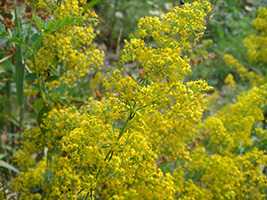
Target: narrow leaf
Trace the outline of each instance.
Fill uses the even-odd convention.
[[[24,96],[23,92],[24,88],[24,68],[22,50],[21,44],[16,44],[15,63],[16,67],[15,65],[16,72],[15,70],[15,77],[16,87],[17,97],[18,103],[20,107],[20,122],[22,122],[23,116],[23,102]],[[17,37],[21,39],[22,37],[22,29],[21,22],[18,16],[17,10],[15,8],[15,17],[16,33]]]
[[[18,172],[20,171],[13,166],[6,162],[2,160],[0,160],[0,167],[5,168],[12,171],[16,173],[20,173]]]
[[[93,0],[88,3],[88,7],[92,8],[93,7],[101,3],[101,0]]]
[[[77,17],[71,17],[67,16],[62,19],[56,19],[51,21],[47,24],[45,32],[50,33],[56,32],[57,31],[65,27],[66,26],[73,25],[77,25],[81,23],[81,19]]]
[[[45,24],[42,19],[38,16],[34,14],[32,17],[33,21],[36,26],[36,28],[40,31],[44,30],[45,28]]]
[[[0,154],[0,160],[1,160],[6,157],[6,154]]]

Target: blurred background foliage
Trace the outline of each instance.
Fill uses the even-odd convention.
[[[179,1],[168,0],[162,1],[164,0],[137,0],[133,1],[117,0],[99,0],[97,4],[94,6],[97,13],[100,17],[103,22],[100,28],[100,40],[106,44],[108,48],[115,49],[118,44],[131,33],[135,30],[138,19],[141,17],[150,15],[151,16],[159,16],[163,12],[169,9],[175,5]]]
[[[267,0],[260,0],[256,1],[252,0],[228,0],[224,1],[220,0],[213,0],[214,9],[209,21],[206,34],[206,39],[210,39],[214,42],[207,49],[211,56],[202,63],[195,68],[194,69],[192,77],[195,79],[202,78],[209,81],[209,85],[210,84],[220,89],[224,84],[224,79],[228,74],[234,72],[223,62],[223,56],[225,53],[229,53],[233,55],[242,63],[248,63],[248,61],[246,53],[246,49],[243,44],[243,41],[246,36],[250,34],[254,31],[251,25],[252,20],[256,17],[256,10],[261,6],[267,6]]]

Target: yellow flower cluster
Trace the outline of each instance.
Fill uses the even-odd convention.
[[[163,79],[169,81],[183,80],[184,76],[190,72],[190,67],[187,59],[181,57],[182,52],[187,51],[202,35],[205,29],[205,20],[206,14],[212,9],[208,1],[196,1],[191,4],[186,4],[182,7],[176,7],[164,16],[160,17],[145,17],[138,21],[138,28],[135,34],[136,37],[127,42],[122,56],[122,62],[136,62],[141,65],[138,67],[143,69],[144,76],[148,76],[153,81],[160,81]]]
[[[258,88],[257,87],[249,91],[245,94],[239,96],[236,103],[231,105],[227,105],[214,115],[208,118],[205,123],[205,134],[209,137],[209,141],[208,145],[213,149],[218,149],[219,152],[223,153],[227,153],[226,149],[232,151],[237,148],[249,146],[253,143],[251,132],[255,123],[264,120],[263,110],[261,109],[267,102],[266,84]]]
[[[87,10],[86,7],[86,1],[70,0],[62,1],[57,7],[55,2],[46,2],[51,4],[55,7],[51,14],[52,18],[47,21],[48,24],[55,24],[60,27],[53,27],[55,30],[44,31],[42,38],[42,46],[35,55],[32,61],[29,62],[30,68],[39,75],[42,80],[44,80],[48,88],[54,88],[60,85],[65,85],[71,87],[80,79],[86,76],[90,70],[95,69],[103,64],[103,52],[97,49],[93,43],[93,39],[95,38],[95,34],[93,28],[97,19],[95,13]]]
[[[253,62],[258,62],[267,63],[267,15],[267,8],[263,7],[258,10],[258,14],[256,19],[253,21],[253,25],[257,32],[256,34],[249,35],[244,41],[245,47],[247,48],[248,54],[249,59]]]
[[[156,43],[146,41],[145,37],[139,37],[138,33],[142,30],[146,31],[146,37],[150,37],[150,31],[144,26],[150,26],[145,18],[140,21],[136,37],[126,43],[122,56],[121,63],[126,64],[132,62],[140,64],[139,70],[143,69],[143,73],[125,76],[123,71],[115,70],[110,78],[105,81],[106,95],[100,102],[90,98],[87,104],[78,109],[74,107],[54,108],[47,115],[38,129],[33,134],[31,130],[25,133],[23,146],[16,156],[16,160],[22,167],[23,172],[13,183],[16,190],[21,193],[21,199],[33,199],[41,197],[45,199],[79,199],[83,198],[100,199],[174,199],[176,191],[173,178],[170,173],[163,173],[159,167],[165,162],[173,162],[178,156],[188,159],[188,154],[186,143],[192,140],[196,134],[197,126],[201,121],[203,111],[205,107],[205,92],[212,89],[203,81],[184,82],[185,75],[190,71],[188,60],[182,57],[181,49],[197,40],[204,30],[204,18],[209,7],[208,1],[196,1],[191,4],[186,4],[184,8],[176,8],[164,17],[158,20],[158,24],[149,30],[155,33],[159,29],[165,29],[165,32],[154,35]],[[53,63],[59,63],[67,69],[63,76],[70,71],[72,75],[84,69],[85,65],[89,66],[102,58],[93,48],[89,48],[93,39],[91,27],[71,26],[55,33],[46,35],[43,48],[37,54],[38,60],[45,63],[39,63],[39,71],[44,72],[49,69],[57,70],[58,66]],[[67,14],[61,10],[68,9],[67,5],[62,4],[57,12]],[[83,50],[85,45],[92,55],[88,56]],[[48,59],[44,62],[41,56],[46,54]],[[179,27],[179,20],[183,21],[184,25]],[[172,20],[177,24],[170,26]],[[35,179],[32,185],[30,179]],[[195,18],[190,18],[191,13]],[[71,12],[76,13],[75,8]],[[188,26],[185,25],[188,18]],[[161,39],[161,34],[165,39]]]
[[[133,129],[126,129],[122,138],[122,128],[116,128],[114,124],[106,123],[106,114],[109,108],[104,107],[110,103],[105,104],[94,102],[79,110],[72,108],[55,108],[50,111],[39,131],[38,135],[46,135],[42,137],[28,137],[25,134],[25,140],[22,149],[23,154],[16,155],[18,159],[27,170],[21,174],[14,183],[14,187],[22,194],[21,199],[36,199],[36,193],[46,199],[72,199],[85,198],[86,196],[103,199],[139,199],[146,198],[165,199],[166,194],[169,200],[174,194],[172,178],[169,174],[163,174],[155,163],[156,155],[143,134]],[[32,159],[33,163],[29,164],[20,159],[26,159],[32,157],[32,149],[27,146],[30,143],[35,146],[34,153],[43,155],[39,158]],[[41,145],[45,141],[45,146]],[[34,144],[40,144],[38,147]],[[94,113],[97,109],[98,113]]]
[[[135,63],[138,70],[143,72],[133,77],[120,78],[116,81],[115,94],[120,95],[120,99],[126,102],[133,102],[139,111],[135,119],[132,123],[132,127],[138,127],[143,134],[147,135],[156,152],[161,156],[171,160],[175,159],[177,155],[186,157],[186,143],[194,138],[198,124],[201,120],[206,104],[204,97],[206,92],[211,89],[205,81],[195,81],[184,83],[185,76],[190,72],[189,60],[183,57],[182,53],[194,43],[205,30],[205,20],[206,12],[210,11],[210,4],[206,1],[195,1],[194,3],[175,8],[165,15],[161,17],[145,17],[139,21],[137,30],[134,38],[127,42],[121,56],[122,63]],[[127,91],[123,88],[127,88]],[[126,94],[126,97],[122,96]]]
[[[207,117],[203,122],[203,114],[207,105],[206,95],[212,88],[204,81],[185,81],[185,77],[190,71],[189,59],[183,57],[183,52],[199,39],[205,28],[205,18],[211,6],[207,0],[197,0],[189,4],[175,8],[162,17],[145,17],[139,21],[138,28],[132,39],[126,43],[122,53],[120,63],[124,67],[120,70],[116,70],[104,80],[105,93],[101,100],[90,99],[81,107],[55,107],[50,110],[37,128],[24,132],[24,141],[15,158],[22,171],[13,182],[13,187],[22,200],[45,199],[112,199],[116,200],[131,199],[156,199],[209,200],[266,199],[267,178],[263,172],[263,167],[267,165],[267,158],[264,151],[258,149],[252,136],[252,131],[264,118],[262,107],[267,104],[267,85],[258,86],[239,97],[235,103],[225,106],[214,115]],[[87,53],[82,51],[83,45],[90,46],[93,38],[82,39],[84,32],[93,33],[91,28],[71,26],[66,32],[60,31],[47,35],[47,43],[53,40],[52,51],[57,53],[51,58],[60,60],[60,64],[79,71],[76,67],[77,63],[81,64],[87,58],[77,58],[76,52],[86,57]],[[256,127],[256,138],[263,138],[265,131],[262,127]],[[60,9],[69,9],[73,2],[64,1],[65,5],[56,12],[67,14]],[[92,53],[90,64],[103,58],[100,55],[93,59],[98,53]],[[75,35],[67,34],[68,30],[75,31]],[[70,12],[76,13],[75,8]]]
[[[192,160],[184,163],[175,171],[174,176],[177,180],[183,180],[178,183],[179,187],[178,199],[211,200],[216,199],[225,200],[248,199],[265,199],[266,197],[264,191],[266,187],[266,177],[262,172],[262,165],[266,164],[266,155],[261,151],[255,150],[240,156],[230,156],[216,154],[207,156],[208,152],[205,152],[204,148],[196,148],[191,155]]]
[[[246,46],[248,59],[254,66],[255,62],[258,66],[264,66],[267,62],[266,57],[267,53],[266,48],[267,50],[267,8],[263,7],[258,10],[257,18],[253,21],[253,25],[256,30],[254,34],[251,34],[244,39],[244,46]],[[264,77],[265,69],[257,69],[253,68],[249,69],[243,65],[235,58],[229,54],[225,54],[224,59],[225,63],[231,67],[236,70],[240,77],[244,81],[249,81],[251,86],[258,86],[266,82],[266,77]]]
[[[263,107],[267,105],[267,88],[266,79],[260,74],[249,70],[241,64],[232,56],[227,54],[223,57],[226,63],[237,71],[241,79],[251,82],[252,88],[237,97],[234,103],[226,105],[214,114],[206,118],[199,128],[199,134],[192,143],[188,160],[179,160],[179,165],[175,171],[174,176],[181,181],[177,181],[179,186],[178,191],[181,199],[229,199],[233,200],[240,199],[266,199],[267,176],[264,172],[264,168],[267,164],[266,150],[259,145],[266,137],[266,131],[263,124],[265,119],[264,114]],[[224,82],[230,87],[234,86],[234,78],[230,73]],[[257,30],[262,30],[265,25],[261,25]],[[262,9],[259,16],[263,19]],[[258,56],[257,61],[263,61]],[[266,23],[266,18],[265,21],[261,21],[262,24]],[[261,49],[256,50],[261,52]]]
[[[259,126],[264,118],[262,107],[267,104],[267,84],[255,88],[239,96],[236,103],[225,106],[214,115],[207,118],[200,127],[198,136],[191,142],[188,159],[178,157],[176,164],[176,168],[173,175],[176,183],[177,189],[178,199],[193,199],[198,200],[215,199],[219,199],[223,200],[228,199],[234,200],[239,199],[266,199],[267,176],[263,173],[263,168],[267,163],[267,157],[264,151],[255,147],[255,141],[266,138],[266,131],[262,128],[256,128],[256,139],[253,135],[253,130],[255,125]]]
[[[231,55],[229,54],[225,54],[224,56],[224,60],[227,65],[235,69],[239,75],[241,79],[245,81],[249,81],[252,86],[255,86],[263,84],[265,81],[264,77],[263,77],[259,74],[253,71],[249,71],[246,67],[241,64],[240,63],[240,62]]]
[[[211,6],[208,1],[204,0],[205,1],[195,1],[191,4],[186,4],[181,7],[176,7],[161,18],[157,17],[145,17],[139,21],[137,35],[143,39],[148,38],[152,38],[156,44],[160,47],[181,48],[185,49],[188,48],[199,39],[203,35],[203,31],[205,28],[205,18],[207,14],[211,11]]]
[[[224,82],[225,84],[231,88],[234,88],[236,85],[236,83],[233,75],[232,74],[228,74],[225,79]]]

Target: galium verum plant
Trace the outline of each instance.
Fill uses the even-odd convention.
[[[264,151],[256,147],[251,132],[255,125],[259,125],[264,118],[261,108],[266,102],[266,85],[257,87],[239,97],[236,103],[229,105],[203,121],[203,113],[207,105],[206,95],[212,88],[204,81],[185,81],[185,77],[191,72],[189,61],[184,55],[203,35],[207,13],[211,10],[211,6],[207,0],[195,1],[176,7],[162,17],[145,17],[139,20],[137,30],[129,41],[124,44],[118,69],[107,75],[103,83],[106,92],[100,101],[90,97],[82,107],[55,105],[47,114],[40,125],[24,132],[24,143],[16,155],[16,160],[22,171],[13,182],[14,189],[18,192],[20,199],[184,199],[266,199],[266,178],[261,169],[267,164]],[[47,35],[46,49],[53,49],[53,53],[60,57],[64,66],[78,66],[72,63],[76,60],[60,46],[54,46],[57,42],[69,37],[62,29],[62,33]],[[82,10],[85,5],[78,1],[65,0],[56,8],[55,15],[68,14],[73,12],[70,5],[75,4]],[[72,83],[67,74],[59,78],[65,83]],[[90,50],[90,45],[83,44],[77,49]],[[88,60],[86,55],[78,58],[80,64]],[[47,70],[53,69],[53,65],[45,63],[43,67]],[[263,135],[264,129],[254,129],[258,135]],[[86,36],[83,28],[79,34]],[[129,73],[128,66],[134,66]],[[74,30],[70,27],[69,34]],[[77,72],[75,67],[70,70]],[[96,60],[102,60],[101,55]],[[46,73],[39,75],[46,77]]]

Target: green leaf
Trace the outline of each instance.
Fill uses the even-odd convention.
[[[1,71],[3,71],[7,72],[12,73],[12,71],[14,68],[14,66],[10,59],[6,60],[2,63],[0,65]]]
[[[44,30],[45,28],[45,22],[38,16],[34,14],[32,17],[33,21],[36,26],[36,28],[40,31]]]
[[[15,74],[16,90],[18,103],[20,107],[20,121],[22,124],[23,114],[23,108],[24,94],[23,89],[24,91],[24,74],[25,70],[24,69],[25,67],[23,61],[22,49],[21,44],[16,44],[15,63]],[[21,22],[18,15],[16,8],[15,10],[15,19],[16,31],[16,35],[21,41],[22,37],[22,27]]]
[[[16,83],[17,97],[19,105],[22,106],[23,104],[23,96],[24,80],[24,64],[22,62],[22,56],[21,49],[19,48],[17,48],[16,57],[15,55],[16,61],[16,70],[15,77]]]
[[[6,157],[6,154],[0,154],[0,160],[1,160]]]
[[[4,37],[8,36],[8,32],[6,31],[5,27],[1,22],[0,24],[0,34],[1,38],[0,42]]]
[[[41,111],[44,106],[44,103],[42,98],[38,98],[40,99],[35,100],[32,106],[33,106],[35,112],[38,113]]]
[[[48,22],[46,27],[45,32],[50,33],[52,33],[65,27],[65,26],[81,24],[82,21],[81,18],[76,17],[72,17],[68,16],[61,19],[56,19],[49,22]]]
[[[91,8],[101,3],[102,0],[93,0],[91,1],[87,4],[89,8]]]
[[[42,34],[36,33],[34,34],[33,34],[31,38],[32,46],[33,51],[37,51],[41,46],[42,42],[43,37],[42,39]]]
[[[0,160],[0,167],[5,168],[12,171],[16,173],[20,173],[18,172],[20,171],[13,166],[6,162],[2,160]]]
[[[2,65],[0,65],[0,75],[2,73],[6,73],[6,71]]]

